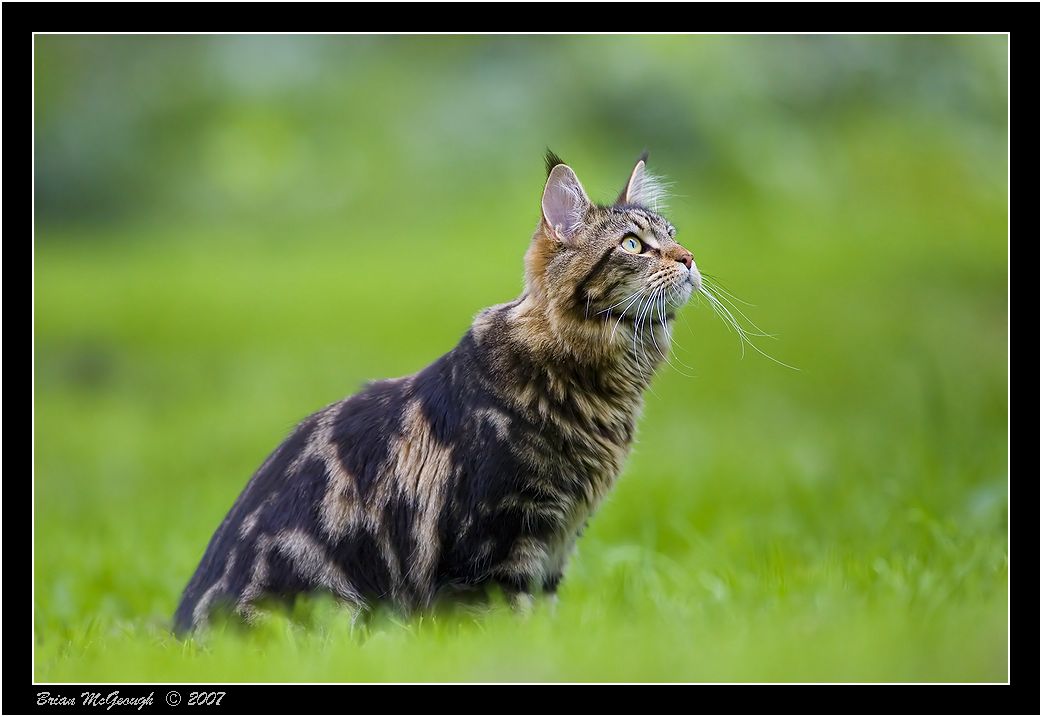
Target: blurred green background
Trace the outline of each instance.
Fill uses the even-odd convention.
[[[1007,676],[1008,458],[1007,38],[1003,36],[643,36],[637,37],[37,36],[35,44],[34,678],[47,681],[654,680],[1004,681]],[[613,199],[642,148],[650,149],[650,167],[675,183],[668,214],[699,264],[749,303],[748,317],[779,338],[758,343],[798,373],[746,351],[704,304],[689,304],[677,323],[675,355],[691,369],[663,369],[653,385],[627,470],[583,537],[557,606],[522,621],[504,611],[403,622],[385,615],[360,628],[323,601],[309,601],[244,636],[221,629],[181,644],[167,633],[170,615],[210,536],[254,469],[300,418],[372,379],[414,372],[453,346],[478,310],[520,293],[524,249],[537,222],[546,145],[571,163],[595,200]]]

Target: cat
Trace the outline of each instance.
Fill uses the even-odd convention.
[[[415,375],[378,381],[304,419],[256,471],[212,537],[175,611],[174,630],[182,635],[206,624],[214,608],[224,604],[248,623],[256,618],[258,601],[323,590],[360,612],[382,602],[406,615],[497,586],[513,605],[524,608],[540,593],[554,597],[578,536],[617,478],[630,451],[645,389],[668,350],[674,313],[702,284],[692,253],[676,242],[674,226],[657,211],[662,186],[646,169],[647,152],[639,158],[618,198],[610,206],[592,203],[573,169],[548,150],[541,218],[526,253],[524,290],[516,300],[480,311],[458,345]]]

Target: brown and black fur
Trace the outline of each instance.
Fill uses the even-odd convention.
[[[414,375],[369,383],[363,390],[306,418],[258,469],[212,538],[173,618],[179,634],[204,624],[214,606],[227,605],[249,620],[259,599],[324,590],[357,609],[384,601],[405,612],[428,609],[442,598],[497,585],[521,605],[535,593],[555,593],[578,535],[618,476],[632,444],[643,393],[668,345],[672,314],[664,299],[642,311],[619,301],[637,289],[670,288],[674,305],[684,302],[699,279],[689,253],[673,240],[674,228],[649,206],[643,156],[618,200],[608,207],[591,204],[571,170],[550,152],[542,218],[526,256],[526,287],[517,300],[483,310],[455,348]],[[658,247],[639,255],[627,254],[618,242],[635,233]]]

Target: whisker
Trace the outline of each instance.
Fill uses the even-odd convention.
[[[742,347],[742,355],[744,358],[744,346],[746,343],[756,351],[766,358],[778,364],[799,372],[800,369],[785,363],[764,352],[750,339],[751,334],[744,329],[735,318],[728,308],[721,303],[704,285],[699,288],[699,292],[709,300],[716,313],[738,334]]]
[[[680,365],[692,373],[687,373],[677,370],[684,376],[690,378],[697,378],[697,369],[683,360],[678,351],[681,347],[679,342],[676,339],[676,333],[671,330],[671,357],[677,361]],[[677,296],[679,289],[674,286],[665,301],[676,308],[680,306],[672,299]],[[684,318],[686,324],[686,315]]]
[[[670,336],[669,351],[663,356],[671,368],[685,378],[696,378],[695,374],[682,370],[673,363],[673,359],[681,366],[691,371],[695,370],[694,366],[689,366],[672,348],[679,345],[666,323],[666,305],[676,306],[671,299],[676,296],[677,288],[674,286],[669,288],[669,294],[666,293],[666,288],[663,288],[660,298],[662,305],[662,310],[660,319],[664,330],[668,332]]]
[[[774,334],[770,334],[765,332],[758,326],[738,307],[724,296],[715,297],[727,304],[753,327],[757,331],[746,331],[748,335],[775,339],[778,337]]]
[[[645,289],[642,287],[624,299],[613,305],[601,311],[597,312],[598,315],[604,313],[610,312],[614,308],[624,303],[635,296],[642,293]]]
[[[657,339],[655,335],[654,318],[654,313],[652,312],[649,316],[652,323],[651,328],[651,333],[654,345],[659,354],[664,357],[664,353],[657,343]],[[662,290],[660,287],[653,292],[652,296],[653,304],[649,301],[649,310],[658,308],[658,300],[659,294]]]
[[[715,285],[716,290],[749,307],[755,307],[756,305],[746,301],[737,296],[728,289],[716,276],[702,272],[701,276],[703,280],[708,280],[710,283]]]
[[[634,302],[640,299],[640,296],[635,297],[637,298],[632,299],[620,313],[620,315],[613,328],[611,334],[609,338],[609,342],[613,340],[616,331],[619,325],[624,317],[626,312]],[[643,292],[643,288],[637,293],[639,294]]]
[[[666,289],[671,287],[663,286],[656,291],[656,305],[659,315],[659,322],[663,329],[672,342],[668,326],[665,322],[666,298]],[[655,328],[652,324],[652,337],[660,356],[671,368],[687,378],[695,378],[695,376],[684,371],[674,364],[670,357],[669,345],[665,351],[659,346],[655,337]],[[674,355],[673,358],[675,358],[683,364],[684,362]],[[688,368],[693,370],[693,368],[684,364]]]
[[[649,359],[644,346],[643,334],[640,330],[647,312],[651,307],[653,294],[647,296],[648,304],[648,308],[642,310],[643,301],[638,306],[637,315],[637,319],[634,324],[634,348],[636,349],[638,334],[640,338],[640,346],[643,359],[646,364],[653,370],[652,362]]]
[[[694,332],[688,319],[686,312],[678,312],[679,319],[683,321],[689,334],[693,334]],[[696,302],[704,301],[697,292],[692,294]],[[681,348],[679,342],[674,341],[677,348]],[[695,367],[688,366],[692,371],[696,371]],[[679,358],[679,354],[675,353],[675,354]],[[677,305],[678,309],[679,305]]]
[[[735,323],[732,321],[733,317],[729,319],[722,309],[722,305],[717,300],[704,286],[698,292],[706,301],[715,314],[717,314],[729,329],[741,335],[740,327],[736,330]]]
[[[741,354],[744,359],[745,353],[745,344],[746,342],[743,330],[733,317],[714,296],[707,291],[702,291],[703,295],[707,298],[713,311],[718,315],[728,328],[736,333],[740,337]]]
[[[644,331],[640,331],[635,337],[639,334],[640,348],[647,369],[645,375],[649,380],[655,369],[655,362],[651,361],[647,353],[644,335]],[[649,296],[648,307],[640,321],[642,326],[647,317],[652,305],[652,297]],[[655,395],[657,395],[649,383],[648,389]]]
[[[634,331],[632,339],[632,352],[634,361],[636,364],[640,364],[640,358],[637,354],[637,329],[639,325],[638,321],[640,314],[640,303],[637,306],[636,314],[634,321]],[[641,304],[643,301],[642,297]]]
[[[660,292],[659,297],[659,321],[665,331],[669,331],[665,321],[666,317],[667,305],[665,286]]]

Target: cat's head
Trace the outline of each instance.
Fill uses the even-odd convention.
[[[675,227],[658,212],[663,196],[662,185],[646,169],[647,152],[639,158],[617,200],[606,206],[592,203],[574,171],[549,150],[546,157],[548,176],[542,197],[542,218],[526,256],[526,279],[529,290],[548,302],[558,312],[581,322],[645,324],[671,321],[675,308],[685,303],[702,282],[691,252],[675,240]]]

